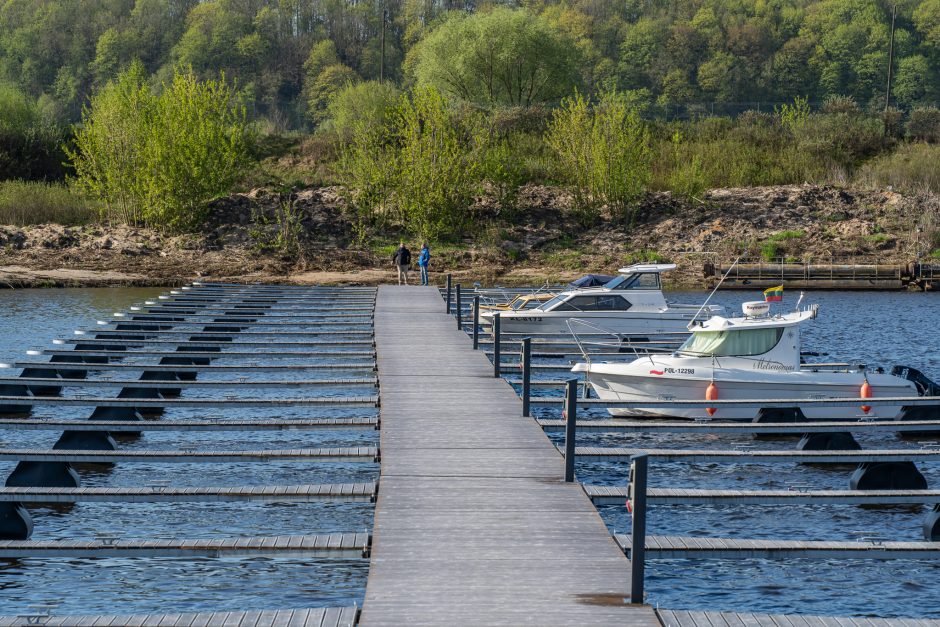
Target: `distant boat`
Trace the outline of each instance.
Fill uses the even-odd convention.
[[[627,336],[644,336],[668,333],[688,333],[688,324],[695,319],[704,319],[724,311],[724,307],[669,303],[662,294],[660,274],[676,269],[676,264],[636,264],[619,270],[619,275],[599,287],[570,289],[535,307],[522,310],[500,312],[501,331],[508,333],[569,333],[569,320],[576,319],[595,326],[606,332]],[[492,322],[493,312],[481,312],[481,318],[488,323]]]
[[[876,397],[913,397],[919,395],[914,382],[891,374],[866,371],[864,367],[840,370],[814,368],[812,364],[800,364],[800,325],[816,316],[816,306],[787,314],[770,315],[770,302],[744,302],[744,316],[733,318],[717,316],[691,328],[692,336],[672,354],[646,356],[627,363],[589,362],[576,364],[572,372],[583,373],[600,399],[614,401],[814,399]],[[685,408],[650,407],[646,408],[609,408],[613,416],[648,415],[700,419],[754,420],[761,407]],[[875,405],[868,407],[827,407],[808,404],[797,406],[808,419],[840,419],[855,415],[883,419],[896,419],[902,411],[902,406]]]

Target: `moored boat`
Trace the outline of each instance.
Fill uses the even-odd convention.
[[[650,355],[627,362],[598,362],[591,360],[576,365],[571,371],[584,374],[599,398],[612,401],[745,400],[913,397],[919,395],[914,382],[891,374],[868,371],[864,366],[835,370],[801,363],[800,325],[816,317],[817,307],[774,315],[770,314],[770,302],[744,303],[744,316],[732,318],[715,316],[690,328],[692,334],[682,346],[671,354]],[[696,419],[752,420],[759,414],[761,407],[689,408],[650,407],[646,408],[609,408],[610,414],[624,416],[663,416]],[[807,419],[842,419],[854,416],[894,420],[902,411],[902,406],[876,405],[855,408],[796,404]]]

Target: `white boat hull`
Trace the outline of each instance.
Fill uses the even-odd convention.
[[[864,376],[861,372],[823,372],[803,371],[778,374],[776,380],[771,372],[758,380],[746,381],[722,377],[720,371],[716,371],[714,381],[720,400],[820,399],[829,398],[859,398]],[[711,379],[677,378],[662,376],[640,376],[589,371],[586,376],[599,399],[613,401],[653,401],[704,400]],[[675,408],[651,407],[646,408],[609,408],[609,412],[614,416],[653,417],[669,417],[702,420],[754,420],[761,407],[719,407],[712,416],[703,408]],[[829,407],[807,404],[797,405],[808,419],[815,420],[859,418],[896,419],[902,410],[901,406],[873,405],[866,414],[861,407]],[[867,377],[874,397],[917,397],[916,389],[912,383],[887,374],[868,373]]]

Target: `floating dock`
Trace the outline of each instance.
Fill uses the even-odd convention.
[[[376,506],[370,574],[360,625],[614,625],[660,625],[650,606],[630,605],[630,566],[579,485],[564,482],[564,460],[533,419],[521,415],[521,401],[507,383],[494,376],[491,364],[443,312],[443,303],[435,289],[396,286],[379,288],[376,306],[376,345],[381,394],[381,485]]]

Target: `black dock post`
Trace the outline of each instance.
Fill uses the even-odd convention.
[[[451,313],[451,305],[452,283],[452,275],[448,273],[446,277],[446,313],[449,314]]]
[[[647,481],[648,457],[645,453],[631,457],[631,471],[628,498],[632,516],[631,549],[631,603],[641,605],[644,601],[645,549],[647,494]]]
[[[479,348],[479,315],[480,299],[479,295],[475,295],[473,302],[473,349],[476,350]]]
[[[574,378],[566,381],[565,406],[565,410],[564,417],[566,422],[565,429],[565,482],[574,482],[575,473],[577,404],[578,380]]]
[[[493,316],[493,325],[494,365],[494,377],[498,379],[501,375],[501,362],[500,339],[500,312],[495,312]]]
[[[530,414],[531,380],[531,338],[527,337],[522,339],[522,415],[527,418]]]
[[[458,282],[456,285],[456,314],[457,328],[462,331],[462,307],[461,290],[461,286]]]

